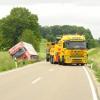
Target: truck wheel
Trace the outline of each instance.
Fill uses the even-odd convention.
[[[53,64],[53,56],[50,56],[50,63]]]
[[[62,65],[62,63],[60,59],[60,57],[58,57],[58,64],[61,65]]]
[[[64,57],[63,55],[62,60],[62,65],[64,65],[65,64]]]
[[[49,62],[49,58],[46,58],[46,61]]]
[[[46,54],[46,60],[48,63],[50,56],[49,54]]]
[[[86,64],[81,64],[81,66],[84,66]]]

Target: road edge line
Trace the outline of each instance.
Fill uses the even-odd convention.
[[[92,94],[93,98],[93,100],[99,100],[97,94],[95,87],[89,73],[85,67],[86,66],[83,66],[83,70],[84,70],[86,75],[89,82]]]

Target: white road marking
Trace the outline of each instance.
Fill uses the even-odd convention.
[[[32,84],[36,84],[38,82],[43,78],[41,77],[40,77],[36,78],[36,79],[32,81]]]
[[[56,70],[52,68],[52,69],[47,70],[50,71],[50,72]]]
[[[84,66],[83,68],[84,70],[88,79],[90,86],[92,92],[93,100],[98,100],[98,97],[94,86],[91,78],[86,68]]]

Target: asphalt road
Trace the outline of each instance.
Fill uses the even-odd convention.
[[[29,65],[27,67],[23,68],[22,68],[8,72],[2,73],[0,75],[0,100],[97,100],[93,95],[95,96],[91,88],[91,83],[90,85],[88,77],[86,74],[83,67],[81,66],[65,66],[53,65],[44,61],[42,62],[41,62]]]

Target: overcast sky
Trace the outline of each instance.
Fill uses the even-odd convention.
[[[82,26],[90,29],[95,39],[100,37],[100,5],[100,0],[4,0],[0,0],[0,18],[5,17],[7,15],[9,15],[10,11],[13,7],[20,7],[20,6],[28,8],[31,12],[38,15],[39,19],[39,24],[44,26],[45,25],[73,25]]]

